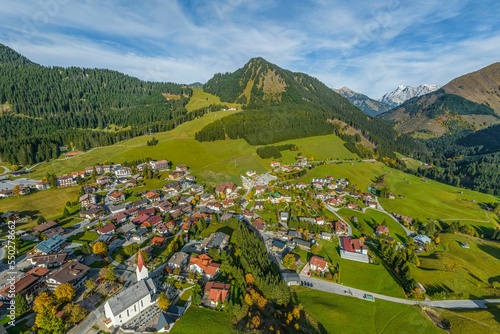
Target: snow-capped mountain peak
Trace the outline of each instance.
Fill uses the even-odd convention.
[[[416,87],[407,86],[401,85],[397,87],[394,91],[387,93],[380,99],[380,101],[389,105],[395,107],[403,103],[407,100],[414,97],[424,95],[430,93],[439,89],[440,87],[439,85],[429,84],[423,84]]]

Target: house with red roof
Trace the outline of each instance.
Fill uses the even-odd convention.
[[[221,282],[208,282],[205,286],[204,292],[204,296],[202,302],[203,305],[214,308],[221,304],[227,301],[229,297],[230,284]]]
[[[146,214],[140,214],[142,215],[138,215],[132,222],[137,225],[140,225],[149,219],[150,216]]]
[[[334,231],[337,236],[346,235],[348,234],[348,227],[346,223],[342,221],[336,221],[334,224]]]
[[[318,256],[312,256],[310,260],[309,261],[310,269],[314,271],[324,273],[328,271],[328,262],[324,259]]]
[[[340,254],[342,258],[343,258],[360,262],[368,263],[370,262],[368,254],[368,249],[363,240],[361,239],[354,239],[350,237],[340,237]]]
[[[211,257],[205,254],[200,254],[199,256],[190,258],[189,267],[188,265],[189,270],[194,271],[206,276],[208,279],[212,279],[217,276],[219,272],[220,264],[214,263]]]
[[[125,194],[123,192],[119,191],[115,191],[109,195],[109,200],[112,202],[120,202],[125,200]]]
[[[381,225],[376,227],[375,234],[379,236],[384,234],[388,234],[389,232],[389,230],[387,226]]]
[[[166,239],[162,237],[160,237],[156,236],[152,238],[151,242],[154,247],[163,247],[165,245]]]

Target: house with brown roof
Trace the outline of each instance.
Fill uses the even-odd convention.
[[[153,247],[163,247],[165,245],[166,241],[166,239],[162,237],[156,236],[154,236],[151,241],[151,243]]]
[[[377,226],[375,230],[375,234],[378,236],[385,234],[388,234],[389,232],[389,230],[387,226],[381,225],[379,226]]]
[[[46,238],[50,238],[57,234],[58,235],[63,235],[65,232],[66,231],[62,228],[58,226],[56,226],[42,233]]]
[[[105,212],[104,207],[91,205],[85,210],[80,211],[79,216],[82,218],[91,219],[95,219],[105,214],[106,210]]]
[[[150,166],[153,171],[164,171],[169,169],[169,161],[167,160],[162,160],[158,161],[150,161]]]
[[[32,228],[33,231],[42,233],[56,226],[57,226],[57,222],[51,220],[36,226]]]
[[[177,252],[172,255],[168,261],[167,266],[168,266],[172,269],[179,268],[183,269],[187,264],[188,263],[189,255],[183,252]]]
[[[171,180],[177,180],[181,178],[184,174],[184,172],[180,171],[172,171],[168,173],[168,178]]]
[[[309,262],[310,269],[314,271],[324,273],[328,271],[328,262],[324,259],[318,256],[312,256]]]
[[[116,227],[113,223],[110,223],[98,229],[97,230],[96,232],[101,235],[106,234],[111,234],[115,233]]]
[[[341,236],[349,234],[348,233],[348,227],[346,223],[342,221],[336,221],[334,224],[334,231],[337,236]]]
[[[342,258],[344,258],[355,261],[369,263],[368,249],[365,245],[363,239],[354,239],[350,237],[340,237],[340,254]]]
[[[70,283],[76,290],[83,285],[89,269],[91,268],[81,263],[76,261],[71,261],[65,263],[59,268],[51,272],[48,277],[46,281],[47,287],[52,291],[56,289],[60,285],[66,283]]]
[[[94,205],[97,204],[96,197],[94,194],[90,193],[87,193],[79,197],[80,206],[83,208],[87,208],[89,205],[94,204]]]
[[[202,304],[208,307],[214,308],[223,303],[227,301],[229,297],[230,284],[221,282],[207,282],[205,286],[204,292],[204,296],[202,300]]]
[[[217,196],[221,196],[223,193],[226,197],[227,196],[231,194],[236,191],[237,187],[236,184],[235,184],[231,182],[224,182],[220,184],[215,188],[215,192]]]
[[[77,185],[77,179],[70,175],[64,175],[60,177],[57,177],[56,182],[58,187],[62,187],[73,186]]]
[[[161,200],[161,194],[157,191],[150,191],[145,194],[145,198],[146,198],[152,203],[157,202]]]
[[[68,258],[68,253],[59,253],[55,254],[51,254],[47,255],[35,256],[28,258],[28,260],[33,266],[37,267],[52,268],[61,266]]]
[[[205,254],[201,254],[196,257],[191,257],[189,263],[189,270],[197,272],[203,275],[209,279],[212,279],[218,275],[219,273],[220,264],[214,263],[211,257]]]
[[[109,195],[109,200],[112,202],[121,202],[125,200],[125,195],[123,192],[119,191],[115,191],[110,194]]]
[[[13,284],[15,293],[25,295],[30,302],[34,296],[37,295],[38,291],[42,288],[44,279],[50,271],[49,269],[42,267],[36,267],[23,274],[23,275],[14,280]],[[0,290],[0,299],[5,300],[11,300],[10,295],[12,292],[11,288],[11,284],[8,284],[1,289]]]
[[[257,230],[262,231],[266,230],[265,229],[265,225],[264,220],[260,217],[259,217],[254,220],[254,226]]]

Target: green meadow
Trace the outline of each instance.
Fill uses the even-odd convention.
[[[214,95],[204,92],[203,89],[197,88],[193,88],[193,94],[188,103],[185,107],[188,112],[202,108],[212,104],[224,104],[231,108],[232,107],[239,109],[241,105],[234,103],[221,102],[220,98]]]
[[[419,177],[390,168],[379,162],[346,162],[344,163],[318,166],[299,181],[308,182],[313,178],[331,175],[336,178],[346,177],[362,192],[367,192],[367,188],[372,185],[377,176],[385,175],[385,181],[390,190],[395,193],[397,199],[391,200],[379,197],[380,204],[389,212],[394,212],[427,221],[428,218],[454,220],[470,223],[483,229],[491,231],[498,226],[496,219],[491,219],[481,207],[481,203],[495,202],[499,200],[494,196],[447,185],[431,180],[423,180]]]
[[[295,291],[298,301],[304,306],[306,310],[327,333],[344,333],[348,334],[367,333],[397,333],[401,334],[408,333],[423,333],[427,334],[438,333],[446,333],[433,324],[422,312],[418,307],[399,304],[381,300],[377,300],[374,302],[312,290],[302,287],[297,287]]]
[[[192,305],[175,325],[170,332],[172,334],[184,334],[201,333],[199,332],[208,333],[229,334],[237,332],[232,327],[232,315],[228,313],[202,308]]]
[[[453,299],[472,298],[500,298],[500,289],[493,288],[493,282],[500,284],[500,243],[481,239],[459,234],[440,234],[441,243],[434,251],[417,254],[420,260],[420,267],[412,266],[411,271],[413,275],[426,289],[428,295],[435,299],[448,298]],[[459,242],[467,242],[471,248],[462,248]]]

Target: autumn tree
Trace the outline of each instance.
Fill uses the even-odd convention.
[[[295,265],[296,261],[295,257],[292,253],[288,253],[283,259],[282,261],[283,265],[287,268],[289,268]]]
[[[30,309],[26,299],[21,293],[17,293],[15,297],[15,314],[16,318],[20,316],[29,311],[29,309]]]
[[[158,301],[157,299],[158,307],[161,309],[165,312],[169,307],[170,306],[170,302],[165,293],[166,292],[161,292],[158,296]]]
[[[250,286],[254,285],[254,278],[252,274],[251,273],[247,273],[246,275],[245,273],[245,278],[246,284]]]
[[[75,288],[69,283],[65,283],[60,285],[54,290],[54,295],[57,300],[58,301],[62,303],[67,302],[71,302],[75,296],[76,294]]]
[[[68,304],[65,310],[66,311],[67,321],[71,323],[78,323],[83,320],[86,316],[87,314],[87,310],[79,304]]]
[[[13,189],[12,190],[14,196],[19,196],[20,192],[20,187],[19,185],[15,185]]]
[[[36,313],[35,320],[35,325],[39,330],[40,333],[62,334],[65,333],[65,325],[62,319],[58,318],[56,315],[56,308],[54,305],[54,298],[46,292],[41,293],[43,294],[38,295],[35,299],[33,303],[33,309]]]
[[[260,316],[256,315],[255,316],[251,318],[253,319],[251,321],[253,326],[255,327],[253,328],[258,328],[260,326],[261,322]]]
[[[94,244],[92,248],[93,252],[93,253],[99,256],[104,256],[107,254],[108,250],[108,246],[105,242],[99,241],[95,243]]]
[[[43,312],[48,308],[53,307],[54,302],[54,298],[46,292],[43,292],[34,299],[33,304],[33,311],[37,313],[41,313]]]
[[[100,270],[99,273],[99,277],[108,281],[114,281],[117,279],[117,275],[114,273],[112,265],[108,267],[105,267]]]
[[[96,284],[94,280],[93,279],[89,279],[85,282],[85,286],[87,290],[91,291],[95,289],[96,288]]]

